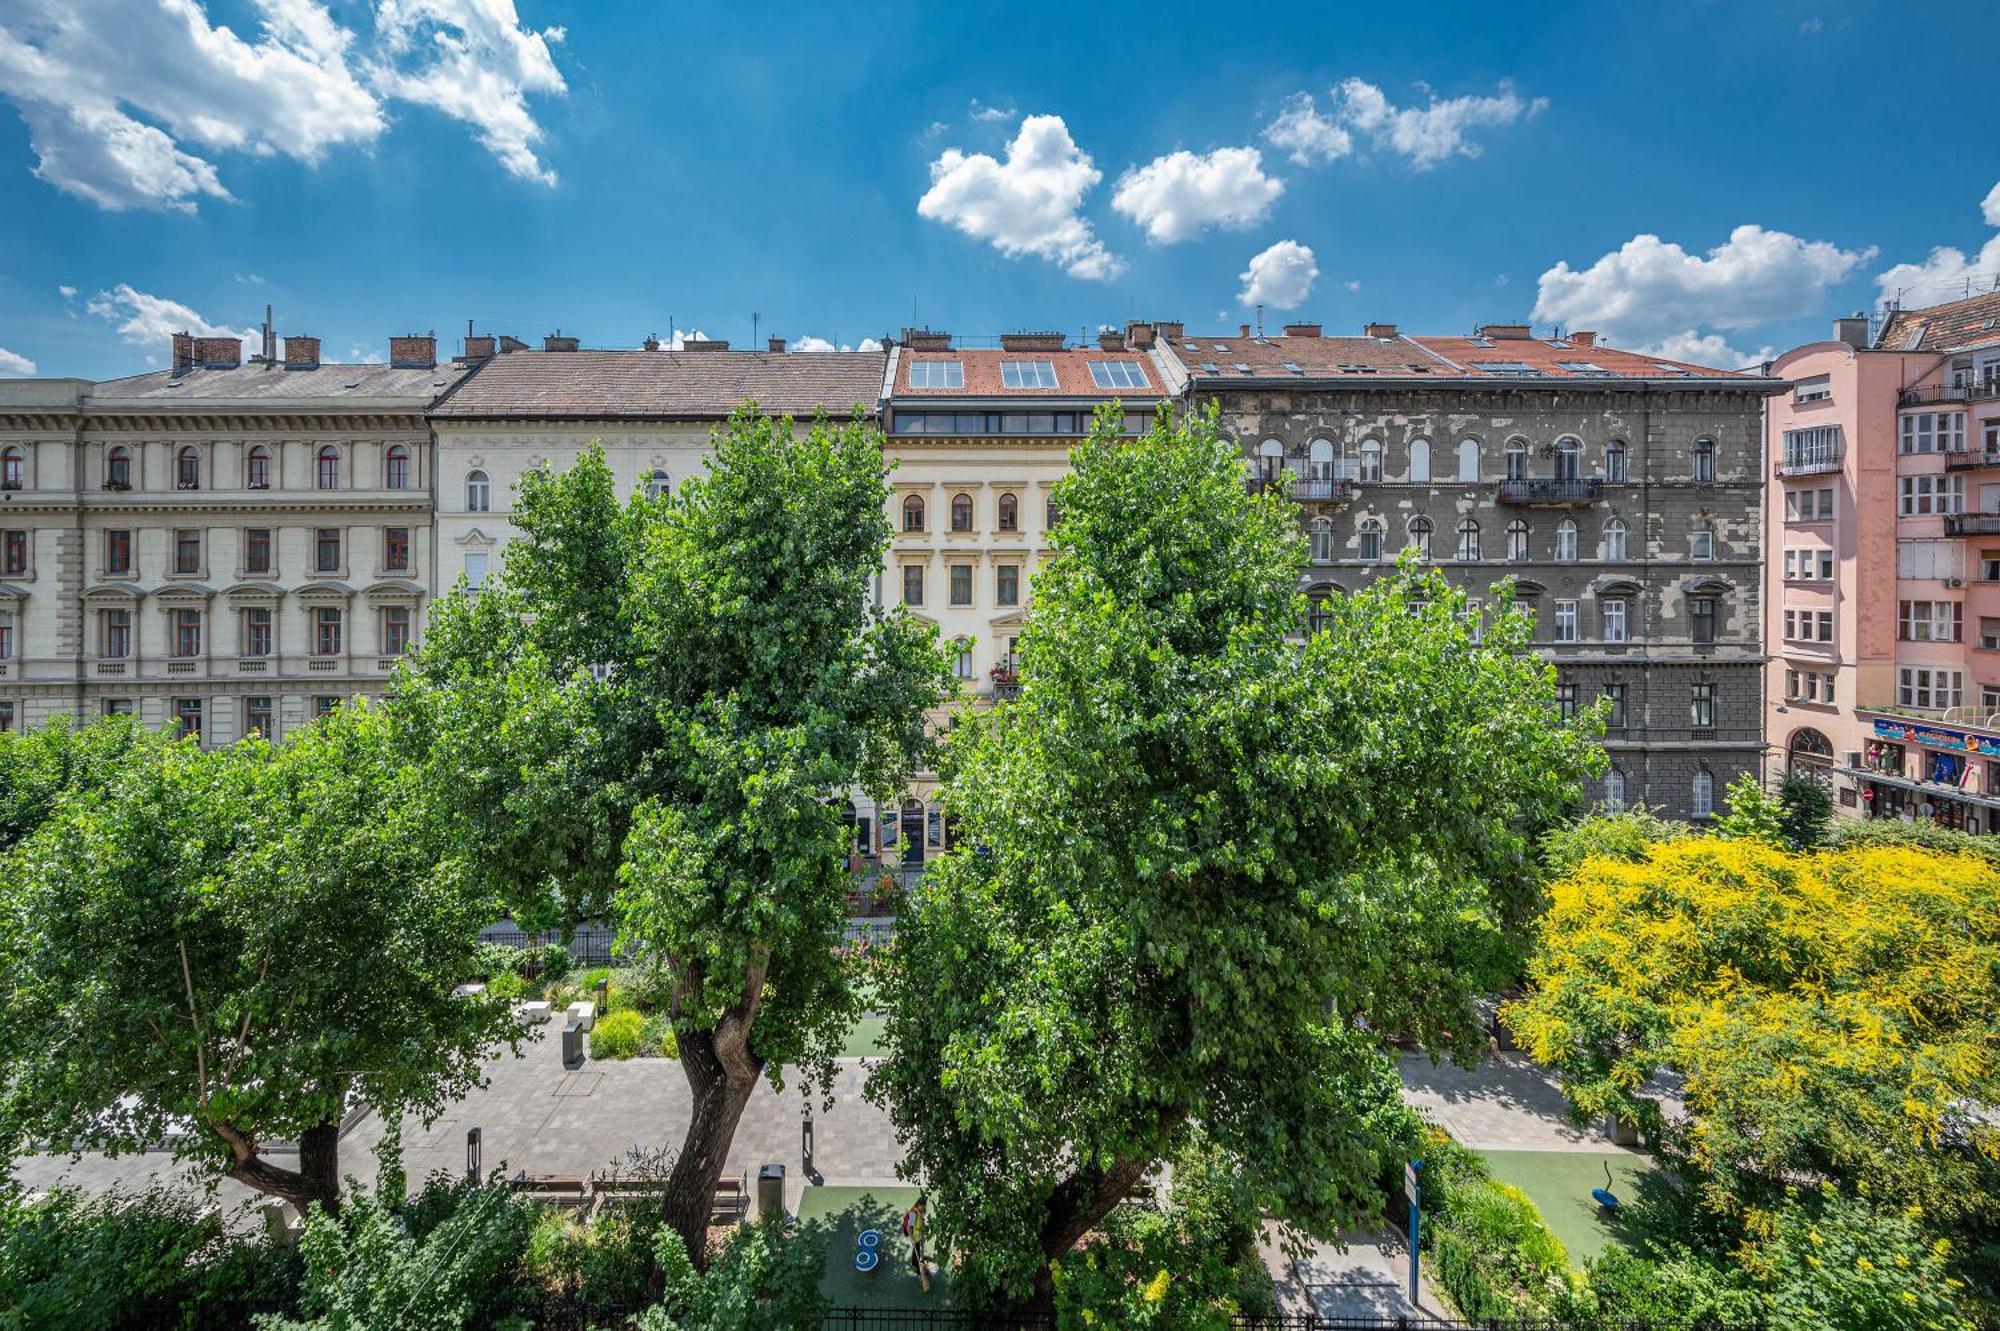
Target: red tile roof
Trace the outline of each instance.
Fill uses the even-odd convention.
[[[898,398],[1026,398],[1147,399],[1168,394],[1158,368],[1144,351],[1107,351],[1095,348],[1074,348],[1058,351],[1011,351],[983,348],[933,352],[904,349],[900,352],[894,395]],[[1010,361],[1043,361],[1052,365],[1058,385],[1054,388],[1015,388],[1004,386],[1002,365]],[[910,366],[916,362],[961,362],[964,383],[962,388],[912,388]],[[1140,389],[1098,387],[1094,379],[1091,362],[1126,361],[1141,366],[1147,387]]]
[[[1947,352],[2000,343],[2000,290],[1921,309],[1896,311],[1887,319],[1873,346],[1879,350]]]
[[[518,351],[497,355],[480,365],[433,413],[440,417],[725,417],[750,398],[768,412],[804,416],[823,408],[839,417],[860,404],[873,414],[880,398],[886,358],[882,352],[787,353],[724,351],[581,350],[572,352]]]
[[[1455,379],[1552,380],[1726,378],[1747,377],[1735,373],[1602,346],[1544,339],[1496,336],[1488,338],[1413,336],[1376,337],[1271,335],[1261,338],[1232,335],[1191,334],[1171,340],[1171,348],[1197,382],[1208,383],[1244,378]]]

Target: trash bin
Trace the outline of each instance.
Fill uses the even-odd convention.
[[[565,1067],[574,1068],[581,1066],[584,1060],[584,1039],[582,1027],[578,1021],[572,1019],[566,1023],[562,1035],[562,1059]]]
[[[760,1167],[757,1180],[757,1206],[759,1219],[784,1218],[785,1168],[782,1164],[770,1163]]]

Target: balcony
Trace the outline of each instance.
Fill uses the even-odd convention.
[[[1343,503],[1351,501],[1356,496],[1357,488],[1354,480],[1303,476],[1294,474],[1290,491],[1292,499],[1298,502]],[[1279,490],[1283,484],[1282,477],[1252,476],[1246,484],[1251,493]]]
[[[2000,467],[2000,451],[1976,451],[1946,455],[1945,470],[1951,472]]]
[[[1555,479],[1551,478],[1502,480],[1498,486],[1498,499],[1500,503],[1546,506],[1588,505],[1602,501],[1604,481],[1596,478]]]
[[[1776,468],[1777,476],[1788,478],[1837,473],[1842,470],[1843,450],[1836,447],[1831,449],[1819,448],[1788,451]]]
[[[1944,518],[1946,536],[1982,536],[2000,534],[2000,513],[1970,513],[1966,514],[1948,515]]]
[[[2000,381],[1990,380],[1961,385],[1929,384],[1900,389],[1898,395],[1898,407],[1917,407],[1941,404],[1957,404],[1991,399],[2000,396]]]

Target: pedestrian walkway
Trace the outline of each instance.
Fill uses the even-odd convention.
[[[1419,1278],[1420,1307],[1411,1305],[1407,1296],[1408,1247],[1403,1237],[1388,1231],[1353,1231],[1343,1236],[1342,1244],[1314,1244],[1307,1254],[1296,1259],[1283,1252],[1277,1240],[1277,1223],[1267,1222],[1259,1245],[1265,1265],[1273,1276],[1279,1312],[1291,1315],[1315,1314],[1329,1318],[1389,1318],[1439,1315],[1441,1305],[1433,1293],[1426,1274]]]
[[[1428,1056],[1413,1053],[1402,1056],[1400,1070],[1406,1101],[1425,1111],[1458,1142],[1474,1150],[1568,1151],[1601,1152],[1616,1150],[1603,1126],[1581,1129],[1564,1118],[1565,1101],[1556,1075],[1519,1053],[1491,1053],[1470,1071],[1448,1063],[1433,1063]]]

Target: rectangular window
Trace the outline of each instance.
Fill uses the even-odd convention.
[[[1897,543],[1897,577],[1908,579],[1937,579],[1963,576],[1963,550],[1957,541],[1932,539],[1899,539]]]
[[[273,650],[273,612],[268,608],[254,608],[244,610],[242,655],[249,657],[266,657],[271,655]]]
[[[316,695],[313,700],[313,717],[316,721],[329,715],[339,706],[340,698],[336,695]]]
[[[972,605],[973,589],[973,569],[971,565],[955,564],[949,568],[949,603],[954,606],[968,606]]]
[[[1905,414],[1900,421],[1899,451],[1904,454],[1920,454],[1964,451],[1966,414],[1962,411],[1916,412]]]
[[[252,574],[270,574],[273,570],[273,545],[271,528],[246,529],[244,536],[244,572]]]
[[[174,536],[174,571],[178,574],[198,574],[201,570],[201,532],[197,529],[177,529]]]
[[[1986,650],[2000,650],[2000,617],[1982,616],[1979,622],[1979,646]]]
[[[130,610],[107,610],[102,612],[100,649],[102,657],[109,660],[123,660],[130,658],[132,643],[132,623]]]
[[[124,529],[105,531],[105,570],[108,575],[129,575],[132,571],[132,531]]]
[[[489,568],[489,553],[484,551],[472,551],[465,555],[464,570],[469,589],[476,591],[482,587],[487,579]]]
[[[1697,644],[1713,644],[1716,640],[1716,619],[1717,603],[1713,597],[1692,597],[1689,603],[1692,641]]]
[[[14,615],[10,612],[0,612],[0,661],[12,659],[14,650]]]
[[[0,701],[0,732],[10,732],[14,730],[16,721],[15,704],[11,701]]]
[[[1091,361],[1090,368],[1094,384],[1101,389],[1127,389],[1142,390],[1147,388],[1148,384],[1143,368],[1136,360]]]
[[[390,527],[384,529],[383,566],[385,572],[407,572],[410,567],[410,529],[406,527]]]
[[[29,543],[27,531],[15,529],[0,534],[0,572],[17,576],[26,575],[28,569]]]
[[[1962,672],[1924,668],[1900,667],[1898,671],[1898,706],[1940,710],[1959,706],[1962,700]]]
[[[1013,606],[1019,604],[1019,568],[1015,565],[1001,565],[996,568],[996,604],[1003,606]]]
[[[1983,549],[1980,558],[1980,577],[1982,581],[2000,582],[2000,550],[1992,549]]]
[[[394,656],[403,654],[409,646],[411,617],[410,608],[402,606],[390,606],[383,609],[382,636],[382,655]]]
[[[1623,729],[1626,724],[1626,685],[1619,683],[1605,685],[1603,691],[1608,703],[1607,729]]]
[[[1710,683],[1697,683],[1691,686],[1690,711],[1690,726],[1699,729],[1713,729],[1715,722],[1715,686]]]
[[[913,564],[903,567],[903,604],[907,606],[922,606],[924,601],[924,570],[922,566]]]
[[[1899,605],[1898,638],[1904,641],[1929,642],[1962,642],[1963,603],[1947,601],[1900,601]]]
[[[1560,682],[1556,688],[1557,709],[1560,718],[1567,721],[1574,719],[1577,709],[1577,686],[1570,682]]]
[[[1828,399],[1831,395],[1829,375],[1819,375],[1795,381],[1794,396],[1795,403],[1807,403]]]
[[[199,698],[182,698],[174,700],[174,714],[178,736],[199,739],[203,730],[203,700]]]
[[[1555,604],[1555,641],[1561,643],[1571,643],[1578,640],[1578,620],[1579,602],[1571,599],[1556,599]]]
[[[1610,599],[1602,604],[1603,636],[1605,643],[1624,643],[1627,639],[1627,603],[1620,599]]]
[[[341,567],[341,529],[324,528],[315,530],[315,571],[319,573],[337,573]]]
[[[180,658],[198,657],[201,653],[201,640],[202,618],[200,610],[179,609],[172,612],[174,655]]]
[[[275,739],[273,701],[270,696],[249,696],[243,700],[243,732],[245,736],[256,734],[268,739]]]
[[[952,389],[963,388],[963,362],[956,360],[917,360],[910,365],[910,384],[912,388],[919,389],[927,388]]]
[[[1056,372],[1052,362],[1044,360],[1007,360],[1002,362],[1002,374],[1003,386],[1010,389],[1054,389],[1058,387]]]
[[[101,707],[101,716],[130,715],[134,709],[133,701],[128,698],[107,698],[102,700]]]
[[[1963,495],[1962,478],[1957,475],[1939,475],[1900,476],[1898,515],[1906,517],[1956,514],[1962,511]]]
[[[342,647],[342,613],[338,608],[321,607],[314,610],[314,654],[321,656],[334,656],[340,654]]]

